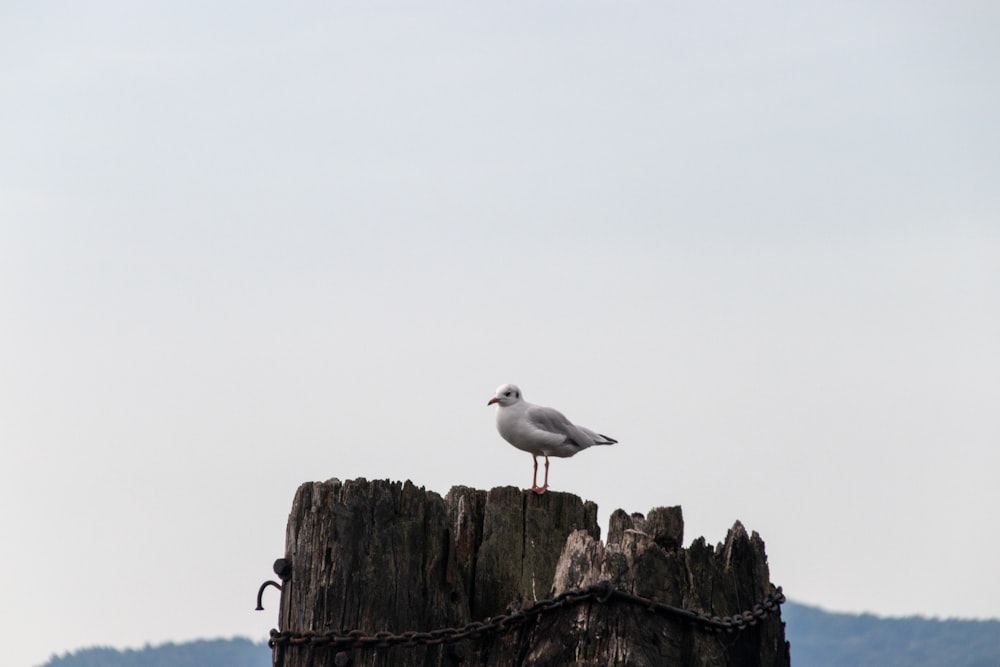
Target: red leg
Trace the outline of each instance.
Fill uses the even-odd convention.
[[[539,487],[537,485],[537,470],[538,468],[537,457],[533,456],[534,468],[533,474],[533,478],[531,490],[536,492]]]
[[[545,476],[543,484],[541,487],[537,486],[537,458],[535,461],[535,478],[533,481],[532,491],[539,495],[544,494],[548,487],[547,481],[549,462],[547,455],[545,457]]]

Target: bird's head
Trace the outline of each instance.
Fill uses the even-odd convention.
[[[488,405],[497,404],[501,406],[508,406],[514,404],[522,399],[521,391],[516,385],[510,384],[504,384],[497,388],[495,396],[488,401]]]

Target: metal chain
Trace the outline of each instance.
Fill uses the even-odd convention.
[[[553,610],[592,601],[602,604],[615,599],[644,608],[650,612],[672,617],[691,623],[708,632],[734,632],[746,629],[777,610],[785,600],[781,587],[774,588],[763,600],[748,610],[729,616],[715,616],[696,610],[679,608],[615,588],[610,582],[606,581],[586,587],[567,591],[551,599],[539,601],[526,609],[467,624],[461,627],[447,627],[425,632],[410,631],[401,633],[380,631],[370,635],[361,630],[320,632],[308,631],[300,632],[271,630],[268,647],[308,645],[327,647],[336,650],[400,646],[428,646],[453,643],[469,638],[478,638],[486,634],[504,631]]]

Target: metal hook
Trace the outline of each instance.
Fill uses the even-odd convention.
[[[284,558],[278,558],[273,565],[273,570],[275,573],[283,581],[290,579],[292,575],[292,563],[290,559]]]
[[[257,596],[257,603],[256,610],[260,611],[264,609],[262,605],[262,597],[265,590],[268,586],[272,586],[278,589],[279,591],[282,590],[282,586],[276,582],[272,580],[268,580],[263,583],[260,587]]]

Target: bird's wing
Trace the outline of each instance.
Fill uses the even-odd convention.
[[[583,432],[593,440],[593,444],[600,445],[605,445],[616,444],[618,441],[606,435],[597,433],[585,427],[577,426],[577,429]]]
[[[533,406],[526,411],[525,415],[530,424],[539,430],[562,436],[570,443],[582,449],[594,444],[589,437],[574,425],[560,412],[552,408],[537,406]]]

